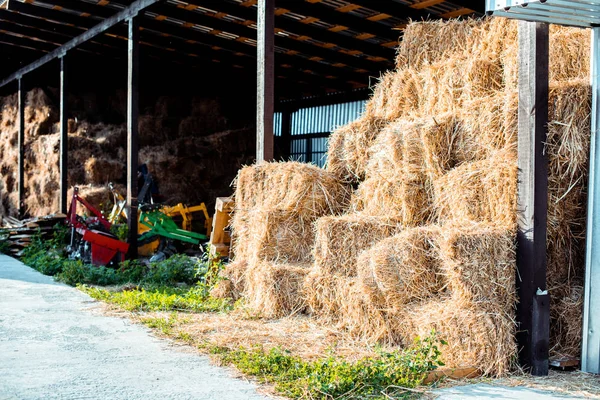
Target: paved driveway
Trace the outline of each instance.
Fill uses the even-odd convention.
[[[148,329],[125,320],[101,315],[92,299],[75,289],[55,282],[9,257],[0,254],[0,399],[99,399],[264,399],[256,391],[255,386],[247,382],[231,378],[227,370],[211,365],[206,357],[179,349],[151,336]]]

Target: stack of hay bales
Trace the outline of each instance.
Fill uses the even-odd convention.
[[[443,348],[443,357],[448,367],[476,366],[489,375],[505,375],[516,358],[514,309],[516,300],[515,259],[517,160],[517,24],[506,19],[409,23],[405,31],[396,62],[397,70],[383,75],[361,118],[333,132],[329,145],[327,170],[340,180],[356,186],[346,215],[315,216],[314,259],[302,293],[312,315],[346,328],[352,335],[403,346],[435,329],[449,344]],[[550,40],[553,59],[550,72],[550,121],[547,149],[550,159],[548,253],[548,287],[553,298],[551,329],[552,354],[568,353],[576,356],[581,336],[581,289],[586,188],[589,141],[590,88],[587,81],[589,34],[582,30],[552,27]],[[236,263],[242,260],[248,272],[258,264],[249,257],[236,257]],[[250,240],[250,233],[237,228],[237,241]],[[239,195],[252,189],[240,180],[237,189]],[[243,292],[252,293],[252,283],[248,280]],[[302,221],[295,216],[289,227]],[[264,299],[252,303],[259,309]],[[260,178],[269,181],[269,174]]]
[[[153,115],[141,116],[139,127],[140,133],[140,163],[147,163],[152,174],[158,180],[163,202],[169,204],[186,203],[191,205],[206,202],[209,207],[216,197],[228,194],[230,183],[241,166],[251,161],[255,144],[248,128],[232,129],[214,99],[193,99],[188,116],[179,109],[186,109],[178,98],[164,97],[158,99]],[[125,184],[126,144],[126,128],[124,124],[114,125],[74,118],[68,121],[69,139],[68,185],[81,187],[80,194],[96,206],[110,207],[113,199],[106,183]],[[58,211],[59,173],[59,148],[58,115],[50,96],[42,89],[34,89],[27,94],[25,112],[25,213],[35,216],[45,215]],[[0,151],[2,155],[0,162],[0,180],[4,189],[0,193],[0,215],[18,216],[17,187],[17,134],[18,125],[17,95],[0,98]],[[69,98],[74,116],[89,114],[87,108],[80,110],[82,98],[74,95]],[[97,116],[102,111],[92,106]],[[117,185],[123,194],[122,186]]]
[[[313,223],[321,216],[340,213],[347,205],[349,195],[348,188],[332,174],[309,164],[295,163],[265,163],[241,169],[236,180],[235,209],[231,224],[234,236],[233,249],[235,261],[227,266],[224,272],[227,280],[220,283],[213,295],[222,296],[227,295],[244,296],[250,306],[265,317],[276,317],[304,311],[305,303],[301,294],[306,275],[312,263],[312,250],[314,243]]]

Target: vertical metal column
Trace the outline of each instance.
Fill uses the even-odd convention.
[[[256,162],[273,160],[274,155],[273,119],[274,117],[274,8],[275,0],[259,0],[258,4],[257,39],[257,145]]]
[[[586,256],[585,285],[583,327],[582,360],[582,371],[592,373],[600,373],[600,191],[600,117],[600,106],[599,102],[600,90],[600,28],[592,28],[591,53],[591,74],[592,96],[591,125],[591,139],[589,173]]]
[[[68,132],[67,99],[68,87],[67,64],[67,56],[65,53],[60,59],[60,103],[59,108],[60,122],[59,121],[60,132],[60,192],[59,196],[60,212],[66,215],[67,211],[67,200],[68,178]]]
[[[24,186],[24,153],[25,131],[25,96],[26,96],[23,79],[22,77],[18,79],[18,214],[18,218],[22,219],[24,216],[25,205],[24,204],[25,195]]]
[[[519,299],[517,310],[518,333],[517,338],[521,349],[520,361],[534,376],[548,375],[549,309],[549,298],[546,288],[546,238],[547,220],[548,158],[544,150],[547,135],[548,105],[548,77],[549,57],[548,24],[519,21],[519,79],[518,132],[518,159],[519,177],[518,181],[517,284]]]
[[[127,97],[127,198],[128,220],[128,228],[129,258],[137,258],[138,208],[138,201],[137,197],[138,193],[137,180],[139,137],[138,132],[139,100],[139,16],[135,15],[128,22],[128,77],[127,88],[128,92]]]

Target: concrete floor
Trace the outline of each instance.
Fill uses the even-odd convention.
[[[495,386],[484,384],[478,384],[474,385],[468,385],[436,390],[432,392],[436,397],[436,400],[481,400],[485,399],[508,400],[541,400],[564,399],[579,399],[582,397],[575,397],[555,392],[545,391],[524,387],[513,387]]]
[[[154,338],[146,328],[123,319],[104,316],[99,313],[94,301],[86,295],[71,287],[57,283],[7,256],[0,255],[0,400],[11,399],[216,399],[264,399],[256,391],[256,387],[248,382],[231,378],[227,370],[211,365],[206,357],[171,346],[165,341]]]

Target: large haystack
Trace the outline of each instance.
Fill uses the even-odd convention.
[[[516,355],[514,309],[516,300],[515,269],[516,193],[518,174],[516,162],[517,110],[517,31],[515,22],[499,19],[478,20],[411,23],[405,30],[396,61],[397,70],[383,74],[360,119],[335,131],[330,140],[327,170],[339,179],[356,185],[347,213],[340,216],[325,207],[309,207],[323,212],[314,216],[315,233],[282,233],[275,236],[281,240],[296,235],[304,243],[314,243],[312,268],[293,275],[292,288],[266,299],[251,295],[253,305],[270,316],[306,305],[313,316],[345,326],[349,333],[371,341],[381,341],[401,346],[434,329],[450,344],[442,350],[447,366],[476,366],[486,374],[499,375],[509,372]],[[548,285],[552,295],[552,354],[577,354],[580,338],[580,283],[582,275],[585,202],[589,132],[588,36],[580,30],[551,27],[551,68],[550,119],[547,149],[550,159],[548,253],[549,260]],[[291,219],[285,225],[291,227],[303,222],[299,215],[306,215],[304,203],[323,204],[321,192],[309,188],[303,201],[296,204],[285,200],[278,188],[287,188],[292,181],[271,171],[247,180],[245,190],[276,185],[271,201],[282,204]],[[245,283],[272,290],[260,280],[278,270],[256,263],[259,273]],[[277,300],[295,306],[270,306],[277,295],[297,293],[303,301]],[[278,210],[265,202],[264,209],[242,196],[240,202],[267,213]],[[253,237],[241,229],[237,229],[237,243]],[[306,275],[303,291],[297,292],[297,276]],[[267,236],[280,231],[282,227],[264,226]],[[247,210],[239,209],[239,219],[243,219]]]

